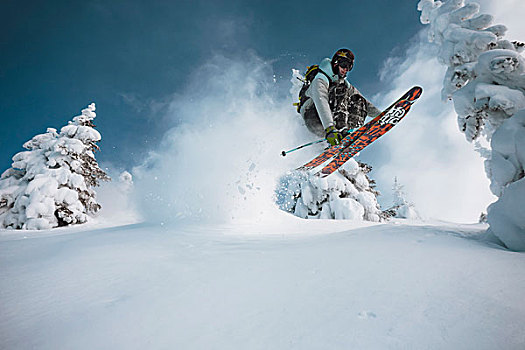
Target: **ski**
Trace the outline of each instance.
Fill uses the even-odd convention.
[[[413,104],[420,96],[422,92],[422,88],[417,86],[413,88],[393,105],[383,112],[377,120],[371,125],[358,138],[336,154],[330,162],[317,174],[322,177],[326,177],[335,171],[356,154],[390,130],[401,121],[408,112]]]
[[[322,164],[336,154],[342,150],[347,147],[353,142],[367,130],[370,123],[374,122],[372,120],[358,129],[349,134],[340,141],[342,142],[338,145],[331,146],[322,153],[309,162],[298,168],[295,170],[309,170],[314,168]]]
[[[328,148],[319,155],[307,163],[296,169],[297,170],[310,170],[322,164],[351,145],[374,125],[379,120],[399,102],[405,100],[414,102],[420,95],[422,90],[420,87],[414,87],[408,91],[399,99],[387,108],[380,114],[367,123],[362,126],[345,137],[343,139],[339,145],[335,145]]]

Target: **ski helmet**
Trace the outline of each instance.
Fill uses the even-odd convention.
[[[347,68],[348,68],[348,71],[351,71],[353,67],[354,61],[354,54],[349,49],[343,48],[337,51],[334,55],[331,61],[332,69],[333,73],[335,74],[339,74],[339,72],[338,67]]]

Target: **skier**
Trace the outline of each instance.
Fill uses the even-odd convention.
[[[337,145],[348,132],[363,125],[367,115],[374,117],[382,113],[372,103],[365,99],[355,87],[348,82],[346,75],[353,68],[354,60],[354,54],[348,49],[342,48],[335,53],[332,59],[326,58],[319,64],[317,73],[309,85],[304,91],[304,96],[300,96],[299,112],[303,118],[307,127],[312,133],[324,138],[332,145]]]

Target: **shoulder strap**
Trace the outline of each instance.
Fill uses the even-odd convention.
[[[319,65],[307,66],[307,70],[304,77],[303,85],[299,93],[299,102],[294,104],[297,108],[297,112],[301,113],[300,110],[304,104],[309,98],[306,94],[306,91],[309,87],[311,83],[317,75],[320,72],[327,77],[329,85],[329,89],[333,84],[332,80],[329,75],[319,68]]]
[[[328,78],[329,84],[333,83],[332,82],[332,80],[330,76],[325,72],[321,69],[319,69],[319,73],[320,72]]]

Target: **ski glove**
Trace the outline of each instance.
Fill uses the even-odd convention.
[[[338,145],[341,141],[343,137],[343,136],[340,131],[339,131],[332,125],[325,129],[325,138],[327,141],[331,146]]]

